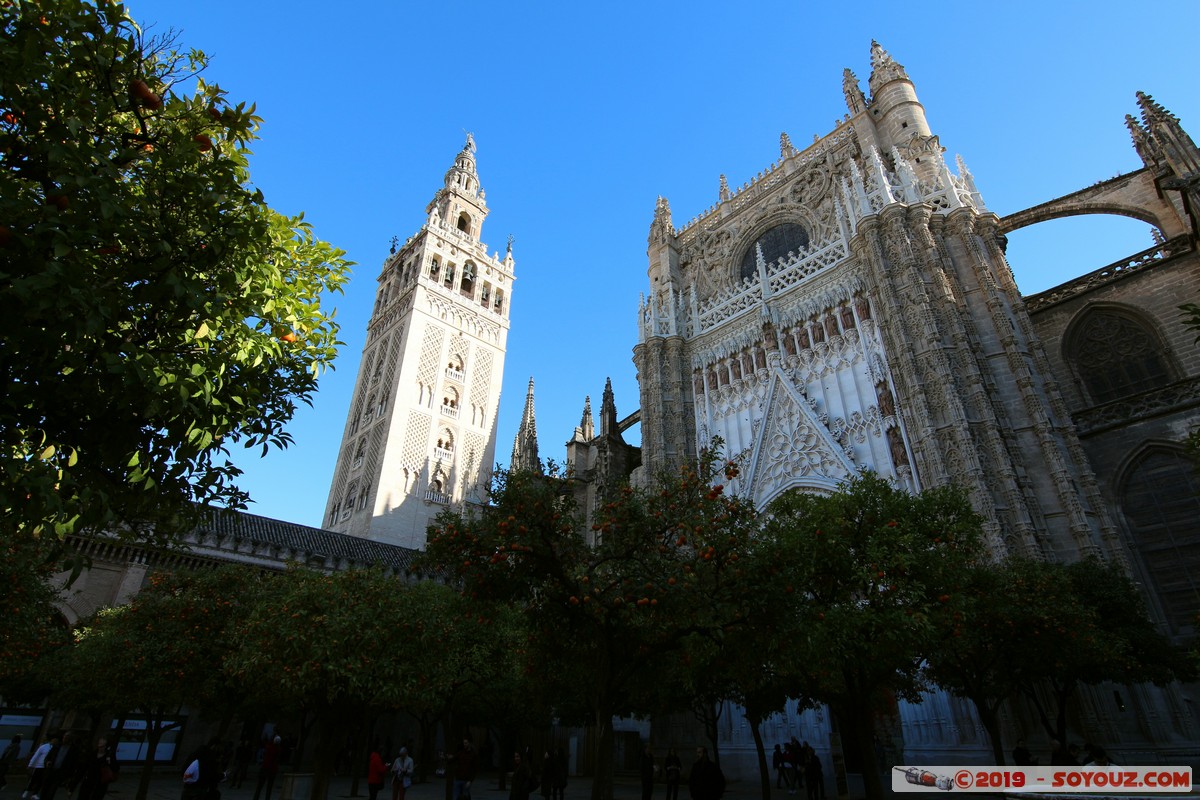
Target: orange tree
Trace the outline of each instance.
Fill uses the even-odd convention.
[[[846,481],[832,495],[820,496],[792,489],[773,502],[766,512],[761,544],[770,563],[764,581],[781,582],[784,594],[798,595],[800,633],[796,636],[798,667],[805,673],[797,679],[797,688],[832,707],[847,736],[847,744],[864,764],[864,782],[868,797],[882,797],[883,789],[874,761],[874,718],[892,696],[916,699],[921,685],[920,665],[938,641],[931,615],[962,590],[963,571],[980,556],[980,523],[963,493],[949,488],[931,490],[915,495],[896,488],[869,471]]]
[[[260,121],[246,105],[230,102],[220,87],[195,79],[207,62],[202,52],[177,52],[173,39],[147,39],[115,0],[25,0],[0,3],[0,524],[6,529],[55,534],[106,529],[127,536],[170,536],[194,510],[193,503],[243,506],[247,496],[234,483],[241,471],[227,460],[229,446],[285,446],[296,403],[311,401],[319,375],[336,354],[336,325],[320,297],[345,282],[349,266],[338,250],[316,239],[306,222],[273,211],[250,181],[247,158]]]
[[[1038,644],[1023,649],[1021,691],[1033,704],[1048,735],[1066,744],[1068,707],[1080,686],[1108,681],[1125,684],[1152,683],[1163,685],[1174,680],[1194,680],[1195,674],[1181,649],[1174,647],[1149,618],[1142,596],[1130,578],[1116,565],[1087,559],[1070,565],[1044,564],[1039,569],[1051,575],[1045,598],[1029,598],[1040,603],[1039,635],[1030,640]],[[1054,703],[1049,708],[1043,701],[1043,688]]]
[[[76,644],[58,660],[55,703],[96,713],[108,712],[120,715],[138,710],[145,715],[148,752],[137,790],[136,800],[146,800],[156,749],[163,734],[171,728],[183,705],[231,712],[240,694],[238,687],[225,679],[221,660],[228,649],[234,621],[256,605],[260,586],[255,571],[239,566],[225,566],[216,569],[192,572],[156,573],[128,605],[103,609],[76,633]]]
[[[499,471],[494,482],[491,507],[478,514],[443,514],[431,529],[422,569],[447,577],[469,598],[513,605],[525,614],[532,633],[518,650],[556,707],[586,707],[598,730],[597,768],[592,795],[595,800],[612,798],[613,715],[649,710],[647,671],[667,654],[679,654],[689,636],[716,636],[728,626],[744,624],[755,601],[743,563],[756,522],[752,507],[724,493],[722,465],[708,452],[697,463],[662,477],[651,489],[617,488],[596,510],[588,527],[575,507],[567,484],[555,475]]]
[[[316,726],[314,799],[326,798],[339,742],[354,726],[372,714],[393,709],[411,710],[418,716],[429,709],[444,710],[465,682],[489,683],[493,673],[506,667],[488,636],[486,621],[465,609],[457,596],[449,600],[445,587],[409,585],[380,569],[355,569],[326,574],[298,566],[273,577],[267,594],[240,622],[226,666],[231,677],[247,688],[255,701],[281,711],[304,713]]]
[[[52,580],[62,561],[59,542],[20,531],[8,531],[0,540],[0,579],[6,599],[5,612],[0,617],[0,693],[10,700],[19,697],[30,702],[40,702],[53,685],[53,680],[46,670],[39,668],[39,662],[57,648],[70,643],[68,627],[54,606],[59,591]]]

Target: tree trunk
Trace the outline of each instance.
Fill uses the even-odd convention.
[[[999,720],[999,714],[1000,702],[994,707],[989,706],[985,699],[973,697],[971,699],[974,704],[981,723],[988,734],[996,766],[1005,766],[1006,763]]]
[[[760,716],[756,714],[752,716],[748,711],[745,716],[750,726],[756,750],[759,770],[761,795],[763,800],[770,800],[771,792],[771,776],[760,728],[761,724]]]
[[[596,709],[596,720],[597,742],[595,777],[592,786],[591,800],[613,800],[614,736],[611,706],[600,704]]]
[[[834,707],[840,719],[846,721],[850,729],[844,739],[852,745],[861,764],[865,797],[869,800],[883,800],[884,789],[875,755],[874,728],[874,714],[869,704],[850,700],[840,708]]]
[[[147,714],[147,748],[146,759],[141,772],[135,800],[146,800],[154,768],[156,751],[163,733],[162,723],[166,713]]]
[[[330,784],[336,765],[338,751],[338,744],[343,738],[343,727],[330,718],[318,724],[317,748],[312,760],[314,775],[313,779],[312,800],[327,800]]]
[[[430,773],[430,765],[434,760],[436,724],[436,720],[431,718],[426,714],[422,714],[416,717],[418,723],[420,748],[417,753],[409,753],[414,758],[418,782],[426,782]]]
[[[1068,747],[1067,736],[1067,708],[1076,686],[1075,682],[1069,681],[1063,687],[1054,686],[1057,703],[1056,724],[1057,739],[1064,747]]]

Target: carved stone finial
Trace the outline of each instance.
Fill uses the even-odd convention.
[[[872,73],[869,79],[869,84],[873,95],[878,93],[878,88],[894,80],[909,80],[904,67],[893,59],[889,53],[876,41],[872,39],[871,53]]]
[[[843,89],[847,106],[851,114],[855,115],[865,110],[867,103],[866,98],[860,87],[858,80],[852,70],[845,68],[843,74]]]
[[[722,173],[719,178],[719,198],[722,202],[730,199],[731,195],[726,176]]]
[[[785,132],[781,132],[780,140],[781,159],[785,159],[796,154],[796,149],[793,145],[788,134]]]

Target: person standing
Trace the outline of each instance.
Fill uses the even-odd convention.
[[[696,748],[697,759],[692,767],[689,779],[689,793],[692,800],[720,800],[725,790],[726,780],[718,765],[710,760],[706,748],[702,746]]]
[[[48,755],[45,764],[45,773],[40,797],[44,800],[53,800],[55,794],[60,785],[67,783],[70,789],[73,789],[80,762],[78,748],[75,744],[75,734],[71,730],[63,735],[61,744]]]
[[[254,794],[253,800],[259,800],[265,785],[265,796],[262,800],[270,800],[272,788],[278,769],[282,736],[277,735],[272,739],[267,741],[264,747],[262,761]]]
[[[372,744],[368,761],[367,779],[369,794],[369,800],[377,800],[378,795],[384,784],[388,770],[380,752],[379,744],[377,742]]]
[[[776,773],[776,788],[780,789],[784,788],[784,755],[781,748],[781,745],[777,743],[774,748],[772,759],[772,766]]]
[[[245,780],[253,753],[250,738],[242,737],[234,753],[232,773],[230,777],[230,788],[240,788]]]
[[[666,800],[678,800],[678,793],[680,780],[682,772],[682,763],[674,747],[668,749],[668,753],[664,760],[664,770],[666,782]]]
[[[110,784],[116,780],[118,771],[114,756],[108,749],[107,739],[99,738],[93,756],[85,763],[77,800],[102,800],[108,790]]]
[[[0,789],[7,785],[7,773],[11,764],[19,757],[21,747],[22,737],[20,734],[16,734],[0,756]]]
[[[522,759],[520,751],[513,753],[513,772],[509,796],[509,800],[529,800],[531,790],[532,778],[531,768],[527,761]]]
[[[551,800],[554,790],[555,778],[557,770],[556,760],[552,749],[548,748],[543,753],[542,762],[540,772],[540,780],[539,784],[541,797],[545,800]]]
[[[565,751],[560,747],[555,749],[554,754],[555,762],[553,792],[552,790],[551,800],[564,800],[565,788],[568,779],[569,771],[568,757]]]
[[[808,800],[824,800],[825,796],[824,778],[820,759],[815,752],[810,753],[805,767],[806,775]]]
[[[197,800],[200,796],[200,777],[201,767],[199,755],[197,755],[189,764],[185,769],[182,775],[182,800]]]
[[[398,755],[391,764],[392,782],[392,794],[393,800],[404,800],[407,788],[411,786],[415,768],[413,760],[409,755],[408,747],[401,747]]]
[[[652,747],[647,741],[642,753],[640,763],[640,769],[642,796],[642,800],[651,800],[653,793],[655,774],[655,760]]]
[[[477,755],[468,736],[464,736],[459,748],[451,758],[453,762],[453,775],[452,800],[469,800],[471,793],[471,784],[475,778],[478,761]]]

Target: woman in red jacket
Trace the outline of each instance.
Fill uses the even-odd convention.
[[[377,743],[372,745],[369,759],[367,775],[369,794],[369,800],[377,800],[378,795],[384,784],[387,773],[387,766],[382,757]]]

